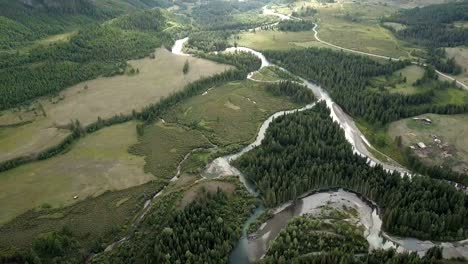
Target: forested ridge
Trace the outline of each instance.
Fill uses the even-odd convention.
[[[442,259],[442,250],[437,247],[430,248],[427,252],[424,257],[420,257],[415,253],[396,253],[395,249],[385,250],[374,250],[368,253],[368,243],[363,236],[363,230],[354,225],[352,219],[346,218],[342,219],[331,216],[331,218],[312,215],[304,215],[292,219],[287,225],[271,243],[264,258],[256,262],[260,264],[284,264],[288,263],[321,264],[379,264],[383,263],[406,264],[429,264],[446,263]]]
[[[318,83],[329,92],[332,98],[346,111],[357,118],[362,118],[372,124],[381,125],[403,118],[426,113],[451,114],[468,112],[468,104],[455,105],[451,104],[442,105],[434,103],[435,98],[433,93],[423,93],[407,95],[385,91],[375,91],[369,88],[371,78],[383,75],[390,75],[395,71],[409,65],[408,61],[380,63],[366,57],[357,55],[352,55],[327,49],[307,48],[309,49],[297,49],[286,51],[265,51],[264,55],[274,63],[283,67],[304,78]],[[437,76],[433,69],[429,68],[424,78],[420,80],[420,85],[435,81],[437,86],[441,89],[445,89],[452,84],[436,81]]]
[[[268,206],[274,206],[296,198],[302,194],[315,189],[342,187],[362,194],[377,203],[382,209],[383,229],[393,234],[435,240],[451,240],[464,239],[468,234],[468,197],[448,184],[422,176],[409,178],[398,173],[387,173],[379,165],[372,167],[368,165],[366,159],[353,153],[351,146],[346,140],[340,126],[332,121],[325,103],[319,103],[313,109],[278,118],[269,127],[261,146],[243,155],[234,164],[258,187]]]
[[[425,7],[409,9],[405,9],[392,16],[383,19],[384,22],[395,22],[404,24],[407,28],[395,32],[398,37],[411,41],[420,45],[432,47],[450,47],[468,44],[468,28],[456,27],[452,23],[460,21],[468,21],[468,1],[465,0],[460,2],[448,3],[437,5],[430,5]],[[394,31],[392,28],[389,29]]]
[[[368,253],[368,243],[361,234],[362,230],[355,227],[351,224],[347,222],[333,219],[317,219],[312,216],[306,215],[297,217],[289,221],[287,225],[269,246],[266,256],[259,263],[286,263],[302,255],[311,254],[320,254],[324,252],[331,252],[337,250],[351,254]]]
[[[0,110],[10,108],[27,102],[40,96],[56,93],[67,87],[83,81],[95,78],[101,75],[109,76],[116,74],[123,74],[126,67],[126,60],[140,58],[148,55],[157,47],[164,45],[170,47],[173,42],[171,35],[161,31],[166,28],[167,21],[165,14],[157,9],[145,11],[116,20],[111,26],[106,24],[91,26],[81,30],[75,35],[71,36],[69,41],[57,43],[51,46],[38,46],[26,54],[0,54]]]
[[[208,193],[202,195],[183,209],[177,209],[178,194],[174,193],[161,197],[156,206],[145,219],[141,228],[130,241],[108,253],[94,259],[92,263],[171,263],[227,263],[229,255],[240,237],[242,224],[250,214],[254,206],[255,201],[242,186],[238,185],[234,193],[227,194],[220,190],[212,194]]]

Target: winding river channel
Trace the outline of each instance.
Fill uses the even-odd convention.
[[[332,204],[339,207],[344,205],[357,209],[359,221],[365,230],[365,236],[369,244],[369,250],[380,248],[386,249],[391,247],[395,248],[400,252],[407,251],[416,252],[422,256],[430,248],[436,245],[443,247],[443,253],[446,258],[463,256],[468,259],[468,240],[453,242],[440,242],[424,241],[412,238],[404,238],[391,236],[382,231],[382,223],[377,206],[372,202],[364,199],[353,193],[342,190],[335,190],[310,194],[300,199],[295,204],[286,204],[276,208],[274,216],[263,224],[254,239],[248,239],[247,228],[265,209],[261,206],[255,210],[252,216],[248,219],[243,227],[243,236],[230,256],[230,263],[251,263],[259,259],[265,254],[269,244],[286,225],[292,217],[315,212],[321,205]],[[317,99],[325,101],[331,112],[331,118],[343,128],[346,138],[353,147],[354,152],[368,159],[369,165],[374,166],[378,164],[388,171],[396,171],[402,174],[411,174],[408,170],[389,159],[389,162],[383,162],[373,156],[368,149],[372,147],[357,127],[353,119],[342,110],[320,86],[296,76],[306,86],[313,92]],[[277,117],[297,111],[301,111],[312,108],[315,104],[310,104],[302,108],[294,110],[277,112],[271,116],[261,125],[255,141],[237,153],[217,158],[208,165],[202,176],[212,178],[231,175],[238,176],[240,180],[253,195],[258,195],[255,185],[247,180],[239,170],[231,165],[231,162],[247,152],[260,145],[271,122]],[[224,52],[250,52],[261,60],[261,68],[272,65],[262,53],[246,47],[230,47]],[[177,44],[176,54],[182,54],[183,45],[188,39],[181,39]],[[254,72],[248,74],[248,78],[252,79]],[[271,13],[272,11],[265,12],[265,8],[263,13]]]
[[[382,221],[378,213],[378,208],[372,201],[368,201],[353,193],[342,190],[336,190],[311,193],[300,198],[294,204],[287,203],[274,209],[274,216],[261,226],[254,239],[248,239],[247,228],[266,209],[261,206],[257,208],[243,226],[243,235],[230,257],[230,263],[237,264],[251,263],[265,255],[269,244],[286,225],[291,218],[305,214],[312,214],[325,204],[340,207],[355,208],[358,213],[359,222],[365,229],[364,235],[369,243],[369,250],[380,248],[396,248],[399,252],[406,251],[417,252],[422,255],[430,248],[435,245],[443,247],[443,253],[446,258],[463,256],[468,259],[468,240],[456,242],[439,242],[423,241],[412,238],[403,238],[391,236],[381,230]],[[297,76],[300,81],[312,91],[317,99],[325,101],[331,112],[331,118],[341,126],[345,133],[346,138],[353,147],[354,152],[368,159],[369,165],[374,166],[379,163],[386,171],[396,171],[402,174],[410,174],[408,170],[389,159],[388,162],[383,162],[374,157],[367,148],[373,148],[357,127],[353,119],[342,110],[320,86]],[[203,178],[214,178],[224,176],[237,176],[249,192],[258,197],[255,185],[247,180],[239,170],[232,166],[231,162],[247,152],[261,145],[262,141],[269,126],[274,119],[280,116],[312,108],[315,102],[299,109],[277,112],[264,121],[259,130],[255,141],[247,146],[237,153],[217,158],[208,165],[203,173]],[[224,52],[250,52],[261,60],[261,69],[271,64],[262,53],[246,47],[230,47]],[[176,41],[172,49],[172,53],[182,56],[190,56],[183,52],[183,46],[188,41],[187,37]],[[138,225],[150,209],[153,203],[164,190],[164,188],[145,204],[143,211],[134,225]],[[277,14],[265,7],[262,12],[266,15],[274,15],[282,19],[290,19],[290,17],[281,14]],[[125,237],[107,247],[105,251],[111,250],[116,246],[129,238]],[[248,73],[248,79],[256,81],[251,78],[255,72]],[[171,181],[177,181],[179,170]]]

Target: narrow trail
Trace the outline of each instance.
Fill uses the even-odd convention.
[[[319,38],[317,29],[319,24],[315,23],[315,25],[313,29],[314,34],[314,38],[319,42],[325,45],[338,49],[358,54],[377,58],[385,59],[393,61],[399,61],[402,59],[392,57],[375,54],[351,49],[336,45],[329,42],[323,40]],[[440,70],[435,70],[438,75],[444,78],[449,81],[455,81],[458,86],[466,90],[468,90],[468,86],[467,85],[448,75],[439,71]],[[423,63],[422,64],[418,62],[412,61],[411,63],[415,65],[420,65],[424,67],[425,67],[429,66],[427,64]]]

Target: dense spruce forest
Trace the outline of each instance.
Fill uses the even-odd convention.
[[[261,146],[243,155],[235,164],[260,190],[267,206],[275,206],[298,197],[302,194],[312,190],[339,187],[345,188],[362,194],[382,207],[383,229],[395,235],[411,236],[423,239],[444,240],[464,239],[468,233],[468,197],[448,184],[422,176],[410,178],[406,176],[402,177],[399,173],[388,173],[379,166],[372,167],[368,165],[366,159],[353,153],[351,146],[346,140],[340,126],[332,121],[325,103],[316,104],[313,109],[278,118],[270,125]]]
[[[125,243],[108,254],[104,254],[94,259],[92,263],[159,263],[227,263],[229,255],[240,237],[242,224],[250,214],[255,205],[255,199],[250,196],[243,186],[238,185],[234,193],[227,194],[219,190],[213,194],[207,193],[202,195],[184,208],[178,208],[177,195],[173,193],[168,196],[163,196],[142,224],[140,230],[134,234],[132,239],[129,243]]]
[[[389,29],[395,32],[398,37],[420,45],[431,47],[450,47],[464,45],[468,44],[468,28],[459,27],[453,26],[453,22],[468,21],[468,0],[458,2],[435,5],[430,5],[425,7],[410,9],[403,9],[396,14],[383,19],[383,22],[394,22],[404,24],[407,28],[396,31],[390,27]]]
[[[343,264],[380,264],[384,263],[395,264],[441,264],[448,263],[442,259],[442,254],[441,250],[437,248],[434,248],[429,250],[425,256],[421,258],[415,253],[396,253],[395,249],[385,250],[376,250],[369,254],[361,255],[358,256],[351,254],[339,249],[329,252],[325,252],[321,254],[309,254],[299,255],[287,261],[283,261],[282,259],[269,257],[256,263],[263,264],[334,264],[338,263]],[[459,263],[455,261],[454,263]]]
[[[196,21],[200,28],[207,30],[238,30],[252,28],[272,21],[273,18],[266,16],[259,16],[262,7],[269,2],[265,0],[243,1],[231,1],[227,2],[222,0],[212,0],[214,1],[205,2],[198,6],[197,6],[192,10],[191,15]]]
[[[269,246],[266,256],[260,263],[286,263],[302,255],[326,252],[331,252],[338,249],[344,252],[351,254],[368,253],[368,243],[361,234],[362,230],[355,227],[351,224],[345,221],[336,221],[333,219],[324,220],[316,219],[311,216],[306,215],[293,218]]]
[[[297,49],[286,51],[264,51],[265,56],[274,63],[283,67],[300,76],[313,82],[317,82],[330,93],[331,97],[346,111],[357,118],[362,118],[372,124],[379,126],[402,118],[409,117],[425,113],[447,114],[464,113],[468,111],[468,105],[464,104],[460,105],[442,105],[433,103],[435,98],[432,92],[407,95],[389,92],[384,90],[376,91],[369,89],[370,79],[375,76],[390,75],[395,71],[409,65],[407,61],[380,63],[363,56],[355,55],[324,49],[309,48],[307,49]],[[452,84],[437,81],[437,76],[433,69],[429,68],[426,74],[417,84],[422,85],[433,82],[436,87],[444,90]]]
[[[0,53],[0,110],[10,108],[27,102],[40,96],[56,93],[67,87],[83,81],[95,78],[101,75],[109,76],[117,74],[123,74],[126,67],[126,60],[140,58],[148,55],[157,47],[164,45],[171,47],[173,40],[170,35],[162,31],[167,27],[167,18],[165,13],[157,8],[117,19],[110,25],[105,24],[87,27],[71,37],[69,41],[55,44],[51,46],[39,46],[24,54],[18,54]]]
[[[323,219],[308,215],[304,215],[291,220],[270,245],[265,257],[256,262],[259,264],[284,264],[288,263],[321,264],[379,264],[383,263],[408,264],[431,264],[444,263],[442,259],[442,251],[439,247],[434,247],[428,250],[427,254],[421,258],[415,253],[409,254],[410,253],[397,254],[394,249],[386,250],[378,250],[368,253],[368,243],[363,236],[362,231],[346,219],[341,219],[332,217]]]
[[[278,83],[271,83],[266,85],[267,91],[276,96],[286,96],[292,101],[299,104],[308,104],[314,101],[315,99],[312,91],[303,85],[298,84],[294,82],[288,81],[282,81]]]

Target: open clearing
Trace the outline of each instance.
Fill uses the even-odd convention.
[[[206,93],[190,98],[171,109],[163,116],[164,122],[159,122],[146,126],[138,143],[131,147],[131,153],[145,156],[145,171],[161,178],[170,179],[176,174],[178,166],[185,156],[193,150],[200,148],[205,149],[191,154],[187,161],[182,167],[183,171],[193,171],[205,166],[209,159],[213,159],[214,151],[209,151],[215,144],[219,147],[218,151],[228,151],[253,141],[262,122],[270,115],[279,110],[295,108],[297,106],[284,97],[276,97],[268,93],[265,89],[264,84],[251,81],[242,81],[240,82],[231,82],[221,86],[211,88]]]
[[[286,14],[290,14],[294,11],[299,11],[303,8],[309,7],[319,11],[312,17],[318,24],[319,37],[323,40],[336,45],[351,49],[375,54],[400,58],[410,58],[410,51],[414,48],[396,38],[392,32],[380,26],[379,23],[380,17],[391,14],[397,11],[397,7],[381,3],[370,3],[350,1],[338,1],[335,3],[321,3],[314,0],[312,1],[297,1],[287,7],[285,6],[273,8],[276,10]]]
[[[428,87],[417,87],[413,85],[415,81],[423,77],[424,73],[424,68],[416,65],[411,65],[404,68],[393,73],[391,77],[380,76],[375,78],[371,81],[371,85],[375,88],[382,87],[382,86],[391,93],[398,93],[407,95],[420,93],[426,91]]]
[[[201,132],[213,143],[220,146],[224,146],[232,144],[244,144],[253,140],[262,122],[269,116],[275,112],[282,110],[296,108],[298,105],[291,103],[286,97],[275,97],[268,93],[265,88],[265,84],[259,83],[252,81],[243,81],[239,82],[231,82],[225,85],[211,88],[206,94],[191,98],[172,109],[165,115],[164,119],[169,122],[178,123],[186,126],[193,127]]]
[[[377,91],[383,88],[391,93],[412,94],[422,93],[433,90],[434,94],[434,99],[432,104],[437,105],[448,105],[446,104],[460,105],[468,103],[468,92],[460,88],[451,86],[451,87],[443,89],[437,88],[438,81],[427,81],[423,84],[417,86],[413,85],[416,80],[421,78],[424,74],[424,69],[419,66],[414,65],[410,65],[401,70],[397,71],[390,77],[381,76],[374,78],[371,82],[371,88]]]
[[[462,68],[462,72],[458,75],[453,77],[467,85],[468,85],[468,47],[456,47],[452,48],[447,48],[445,49],[447,53],[447,57],[450,58],[454,57],[457,64],[461,66]]]
[[[403,57],[409,57],[409,51],[403,45],[390,31],[380,26],[378,20],[380,16],[391,14],[397,10],[393,7],[381,5],[360,4],[347,3],[345,4],[338,4],[330,5],[325,8],[320,8],[317,16],[319,27],[318,29],[320,38],[333,44],[355,50],[398,58]]]
[[[287,32],[272,30],[261,30],[256,32],[243,32],[238,35],[239,39],[236,40],[239,46],[243,46],[258,50],[267,50],[271,49],[276,50],[284,50],[294,48],[321,47],[329,47],[315,40],[313,31],[293,32]]]
[[[144,159],[128,153],[127,148],[137,142],[135,122],[126,123],[106,128],[80,139],[69,152],[45,160],[27,164],[2,173],[0,175],[0,224],[4,223],[18,215],[31,209],[46,205],[57,207],[66,206],[90,196],[97,196],[108,190],[120,190],[143,184],[154,179],[152,175],[143,173]],[[79,196],[75,200],[74,196]]]
[[[425,149],[416,148],[415,153],[425,162],[434,165],[440,165],[451,168],[459,172],[463,172],[464,168],[468,168],[468,137],[465,136],[468,134],[468,114],[456,115],[446,115],[426,114],[418,117],[428,118],[432,120],[432,124],[426,124],[420,121],[414,120],[411,118],[400,120],[389,125],[388,133],[391,138],[398,136],[402,136],[402,141],[404,146],[408,146],[423,142],[428,147]],[[439,144],[434,137],[440,140]]]
[[[57,130],[56,128],[69,124],[70,120],[78,120],[84,125],[94,122],[99,117],[105,119],[120,113],[127,114],[131,113],[133,109],[138,110],[152,103],[156,103],[163,97],[180,90],[187,84],[204,76],[206,77],[223,71],[231,67],[206,60],[192,57],[175,55],[164,49],[156,49],[156,59],[145,58],[128,62],[132,67],[139,70],[139,74],[117,76],[106,78],[100,78],[82,83],[66,89],[58,97],[40,99],[34,110],[8,111],[3,112],[0,116],[0,126],[24,123],[25,117],[34,122],[25,126],[16,126],[9,128],[0,128],[0,162],[17,157],[33,154],[44,148],[55,145],[66,132]],[[184,75],[182,69],[186,59],[190,65],[190,71]],[[33,111],[37,113],[38,117],[31,115]]]

